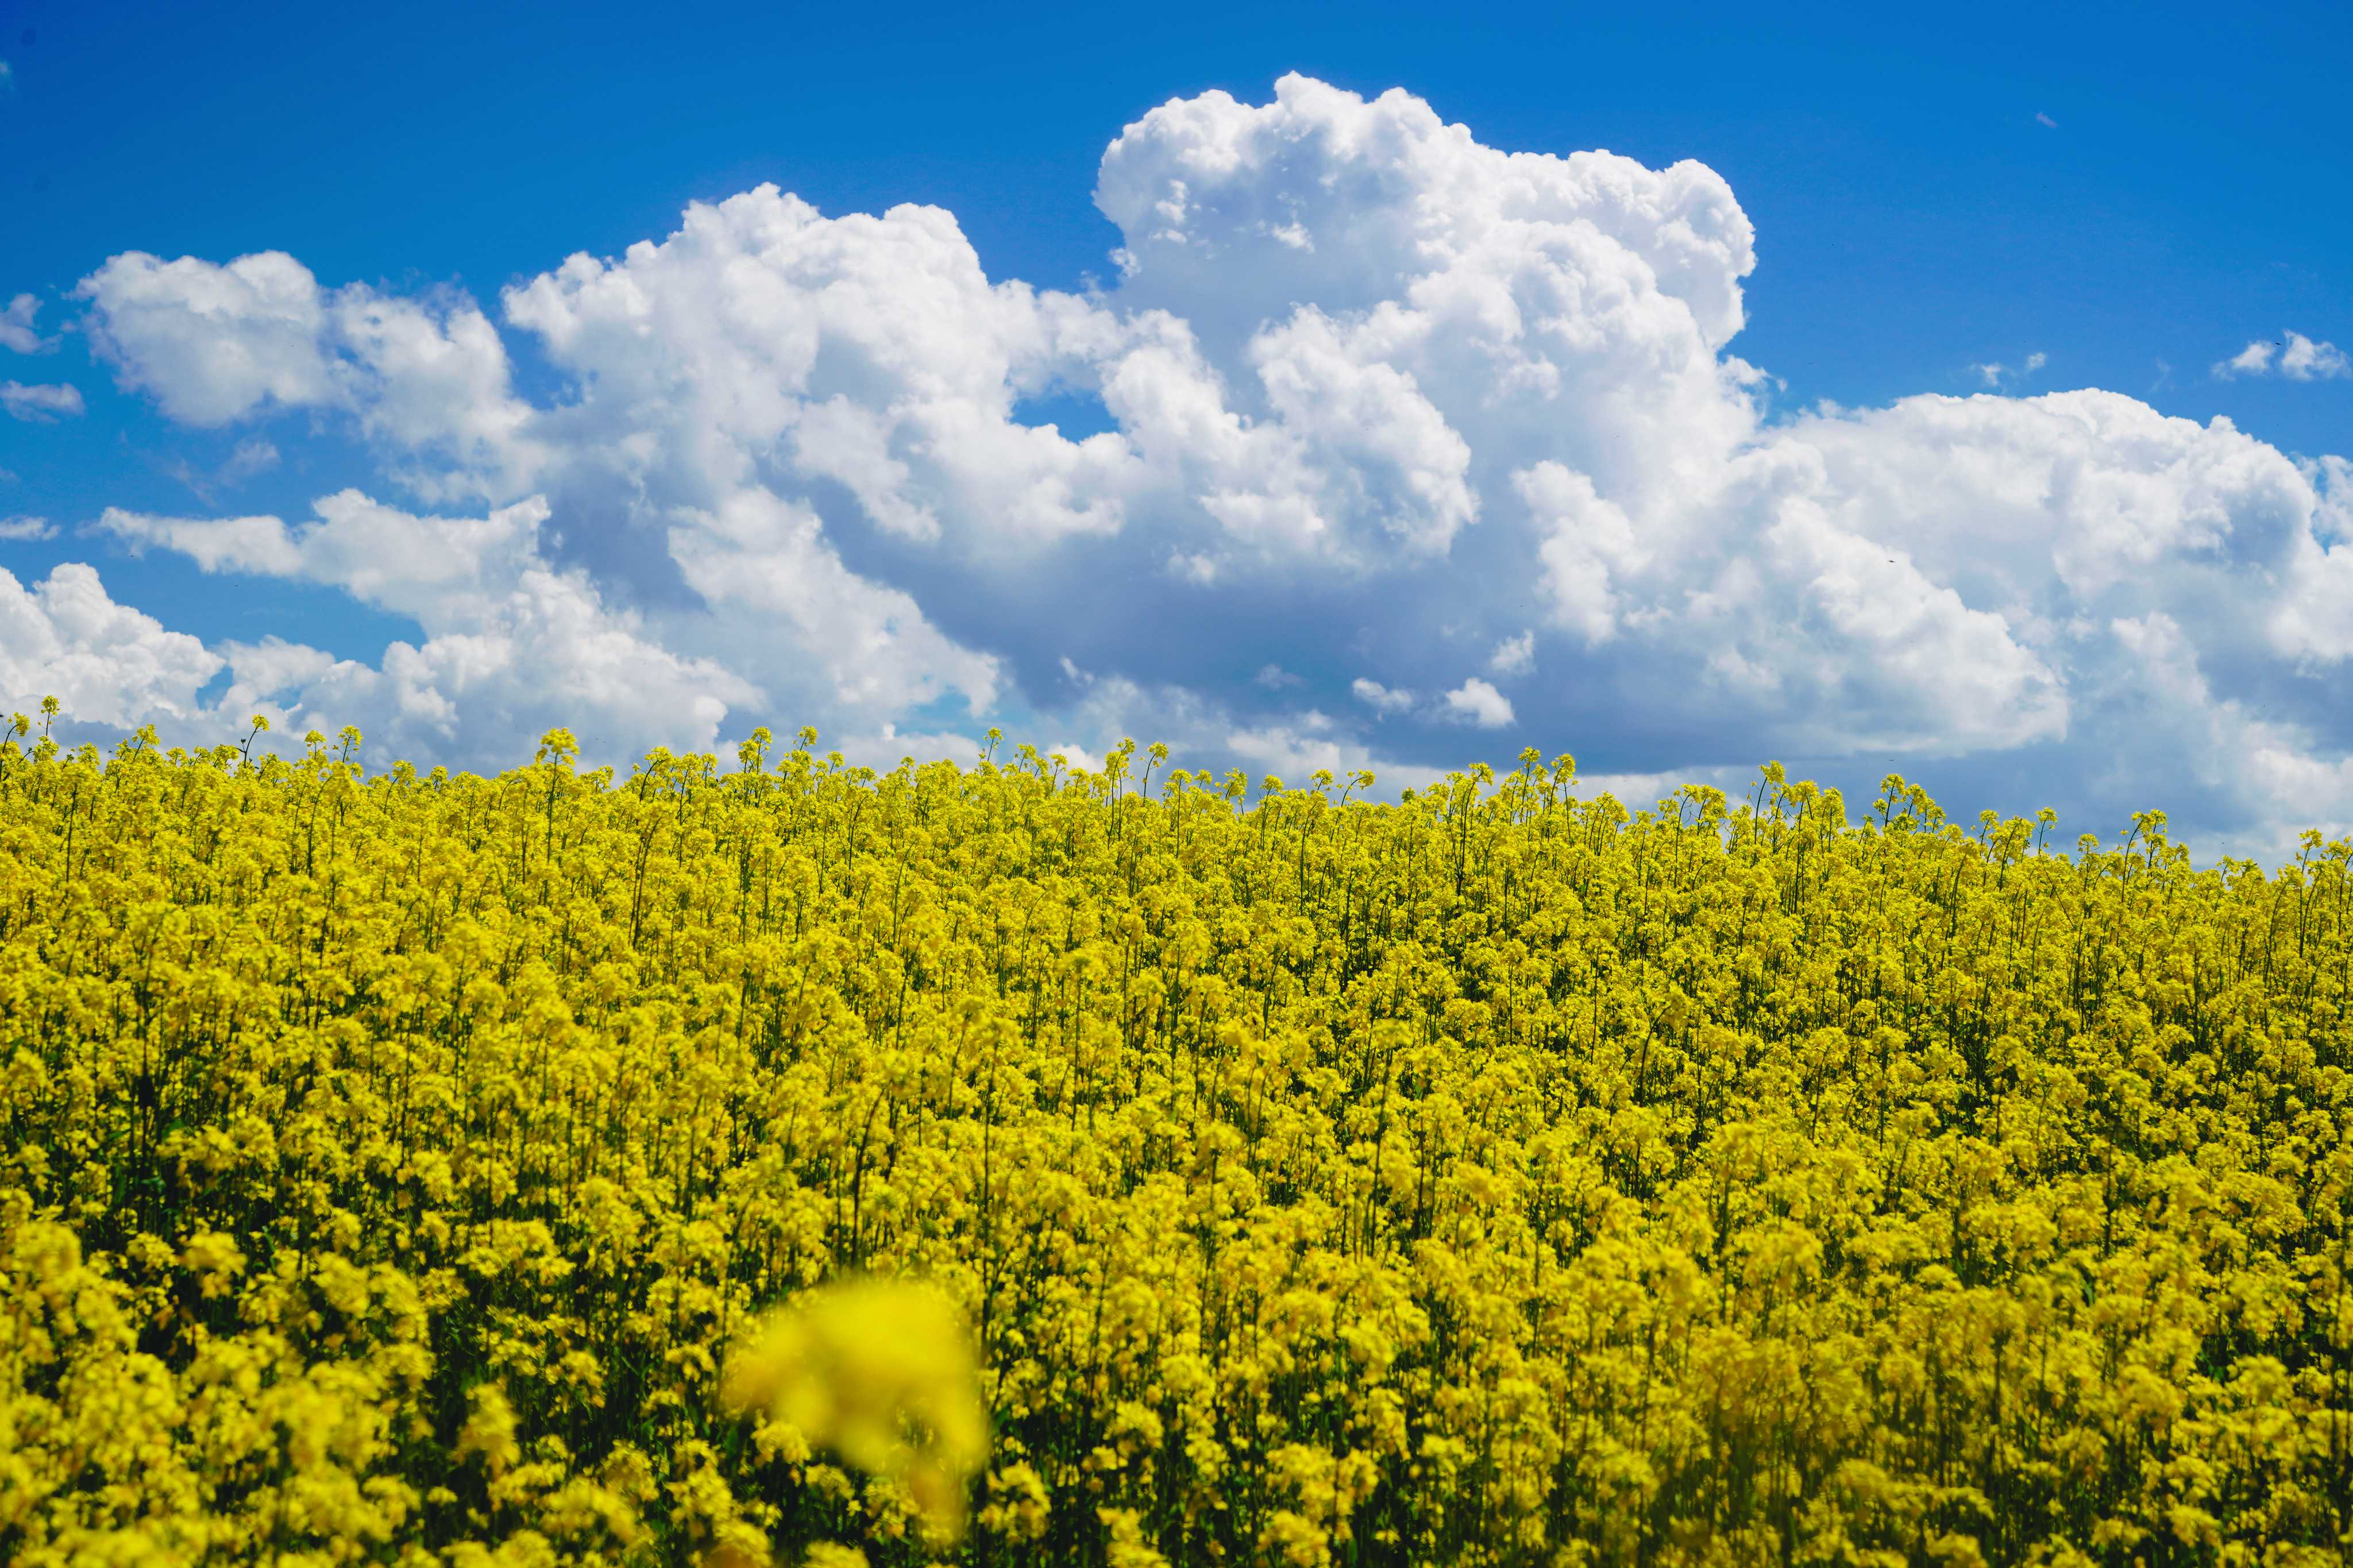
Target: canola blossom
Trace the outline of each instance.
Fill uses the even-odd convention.
[[[64,751],[22,721],[0,754],[0,1551],[7,1563],[1077,1564],[2333,1564],[2353,1541],[2353,1248],[2348,1226],[2353,845],[2310,837],[2294,864],[2197,869],[2157,814],[2058,853],[2044,819],[1954,823],[1898,776],[1864,814],[1771,766],[1744,800],[1695,786],[1637,813],[1537,756],[1376,805],[1366,774],[1300,788],[1192,775],[1129,743],[1086,773],[1035,754],[872,771],[757,733],[733,759],[655,752],[628,774],[578,769],[567,733],[496,778],[361,768],[355,732],[290,760],[243,747]]]

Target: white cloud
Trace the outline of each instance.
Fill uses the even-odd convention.
[[[1489,657],[1488,668],[1492,673],[1507,676],[1526,675],[1534,669],[1535,636],[1533,631],[1525,630],[1518,635],[1498,643]]]
[[[261,437],[248,437],[238,441],[231,453],[208,473],[198,469],[185,455],[164,463],[163,470],[182,483],[207,505],[212,505],[220,489],[236,489],[250,479],[278,467],[282,458],[275,444]]]
[[[1622,507],[1599,496],[1590,477],[1547,459],[1513,476],[1514,485],[1537,531],[1542,584],[1549,599],[1555,623],[1577,632],[1590,647],[1609,641],[1617,633],[1620,601],[1612,583],[1641,574],[1651,562],[1651,554],[1638,539],[1634,525]]]
[[[850,573],[829,546],[818,515],[806,506],[782,501],[761,489],[746,488],[710,510],[681,510],[667,536],[667,552],[703,611],[682,626],[672,616],[673,640],[702,648],[730,668],[759,672],[761,685],[795,702],[797,717],[817,711],[851,721],[922,707],[953,693],[975,714],[987,710],[997,699],[1002,675],[997,658],[964,648],[932,625],[913,595]],[[778,658],[779,650],[792,650],[801,669]]]
[[[168,630],[153,617],[111,601],[91,566],[70,563],[57,565],[44,581],[28,586],[0,567],[0,713],[35,710],[43,696],[56,695],[69,720],[131,729],[143,722],[192,721],[202,712],[195,695],[224,662],[194,637]]]
[[[1285,325],[1255,335],[1249,351],[1276,421],[1299,437],[1300,447],[1322,471],[1317,517],[1359,515],[1390,536],[1410,555],[1442,555],[1457,532],[1475,519],[1478,504],[1466,481],[1470,447],[1419,390],[1414,374],[1384,362],[1388,323],[1367,323],[1368,330],[1345,330],[1312,307],[1303,307]]]
[[[2316,342],[2300,333],[2289,331],[2278,366],[2281,374],[2292,379],[2342,378],[2353,374],[2353,360],[2331,342]]]
[[[1511,725],[1514,716],[1512,703],[1490,683],[1474,677],[1466,680],[1461,687],[1445,693],[1444,702],[1448,710],[1483,729],[1494,729]]]
[[[2047,129],[2057,129],[2057,121],[2046,112],[2038,110],[2034,115],[2034,119],[2037,123]]]
[[[26,384],[11,380],[0,383],[0,405],[12,416],[21,421],[47,423],[62,416],[80,416],[86,409],[79,389],[70,384]]]
[[[460,294],[323,286],[292,258],[115,258],[84,282],[93,342],[175,419],[212,426],[301,408],[366,444],[399,508],[346,491],[308,522],[106,514],[108,536],[209,565],[333,584],[420,624],[418,647],[351,668],[282,645],[233,649],[237,681],[296,703],[405,714],[419,746],[514,752],[540,715],[581,694],[533,663],[604,649],[618,691],[607,713],[617,745],[729,724],[815,722],[885,752],[905,737],[952,748],[1001,703],[1099,753],[1124,733],[1158,733],[1292,776],[1308,758],[1351,758],[1392,778],[1466,756],[1462,724],[1592,736],[1596,767],[1635,780],[1734,755],[1942,761],[1990,794],[2065,787],[2084,810],[2109,811],[2145,779],[2180,777],[2203,794],[2175,819],[2247,826],[2353,807],[2339,781],[2353,726],[2329,697],[2353,654],[2352,482],[2327,459],[2302,465],[2220,420],[2200,426],[2111,392],[1908,399],[1767,422],[1763,374],[1726,351],[1744,322],[1755,235],[1726,183],[1694,162],[1655,170],[1609,153],[1504,153],[1403,91],[1368,100],[1294,76],[1258,105],[1214,92],[1154,109],[1105,150],[1094,196],[1121,234],[1113,283],[1081,295],[989,277],[951,214],[921,205],[832,217],[771,186],[688,210],[676,233],[517,282],[489,314]],[[2295,334],[2229,361],[2217,374],[2341,374],[2333,347]],[[1078,440],[1028,412],[1048,398],[1099,406],[1103,432]],[[517,393],[508,344],[526,336],[560,385],[531,399]],[[2005,395],[2049,363],[2041,352],[1973,372]],[[2166,742],[2197,751],[2178,768],[2152,741],[2151,703],[2182,707]]]
[[[907,759],[919,763],[945,759],[968,767],[985,750],[987,743],[978,736],[953,731],[902,731],[895,723],[886,722],[876,730],[826,734],[823,741],[829,749],[839,750],[852,766],[871,766],[879,772],[888,772]]]
[[[1250,107],[1217,90],[1155,109],[1114,140],[1103,161],[1096,204],[1124,232],[1123,270],[1152,296],[1220,335],[1287,315],[1291,302],[1311,299],[1325,310],[1368,311],[1398,300],[1398,279],[1442,279],[1468,261],[1472,277],[1509,286],[1511,266],[1530,259],[1603,262],[1595,304],[1641,312],[1653,307],[1630,291],[1641,286],[1609,260],[1621,255],[1650,273],[1660,317],[1650,331],[1690,330],[1713,347],[1728,341],[1743,322],[1737,279],[1753,266],[1753,230],[1720,176],[1691,161],[1660,173],[1605,153],[1509,155],[1480,145],[1466,127],[1445,125],[1425,102],[1400,89],[1370,100],[1295,74],[1276,83],[1274,102]],[[1530,320],[1515,331],[1541,334],[1551,323]],[[1459,310],[1480,306],[1447,289]]]
[[[75,294],[94,303],[92,346],[119,365],[123,386],[151,392],[172,418],[199,426],[226,424],[272,402],[290,408],[323,405],[341,398],[333,366],[320,347],[326,309],[310,269],[281,251],[255,254],[218,266],[189,257],[168,262],[135,250],[113,257],[79,286]]]
[[[108,508],[97,526],[135,551],[162,546],[185,555],[205,571],[293,579],[339,587],[364,603],[413,618],[426,635],[421,642],[393,641],[375,668],[272,639],[222,647],[234,676],[219,709],[275,708],[291,723],[332,730],[352,721],[397,752],[417,750],[497,766],[519,736],[568,723],[591,753],[611,759],[658,742],[686,750],[712,746],[728,709],[757,700],[758,688],[708,659],[680,657],[646,637],[639,616],[612,609],[583,574],[549,565],[536,542],[548,507],[536,496],[479,518],[410,515],[349,489],[316,501],[317,521],[291,528],[269,515],[222,520],[169,519]]]
[[[1222,736],[1219,749],[1231,755],[1252,777],[1252,784],[1269,775],[1282,779],[1290,789],[1305,787],[1319,770],[1342,780],[1375,761],[1363,747],[1335,730],[1329,717],[1311,709],[1284,721],[1236,729]],[[1377,772],[1394,788],[1429,782],[1432,770],[1381,765]]]
[[[279,466],[282,457],[276,446],[265,438],[255,437],[240,440],[217,471],[222,481],[233,483],[268,471]]]
[[[285,408],[347,410],[387,456],[394,477],[435,500],[513,491],[530,485],[541,455],[521,433],[531,411],[511,395],[507,353],[495,330],[471,300],[448,291],[422,300],[387,297],[364,284],[322,289],[308,268],[283,252],[263,252],[216,264],[188,257],[166,262],[135,250],[116,256],[81,282],[75,293],[91,303],[92,348],[117,366],[121,385],[152,393],[166,414],[185,424],[215,427]]]
[[[1381,787],[1392,793],[1402,787],[1419,788],[1442,776],[1443,769],[1400,759],[1366,743],[1349,724],[1315,708],[1292,709],[1240,725],[1219,700],[1171,684],[1146,689],[1122,678],[1105,678],[1092,685],[1072,713],[1074,726],[1101,751],[1116,745],[1122,738],[1150,736],[1167,742],[1179,765],[1201,772],[1214,763],[1217,772],[1239,767],[1253,779],[1271,773],[1298,787],[1320,769],[1342,780],[1362,770],[1374,773]]]
[[[1967,368],[1978,377],[1980,384],[1989,389],[1997,389],[2006,381],[2021,380],[2037,373],[2048,363],[2047,353],[2038,351],[2028,353],[2020,367],[2015,368],[2000,362],[1973,363]]]
[[[57,529],[46,518],[26,515],[0,518],[0,541],[14,542],[39,542],[57,537]]]
[[[2353,360],[2330,342],[2316,342],[2300,332],[2288,331],[2281,341],[2255,340],[2233,357],[2213,364],[2212,374],[2221,379],[2276,374],[2297,382],[2353,376]]]
[[[21,293],[10,300],[5,310],[0,310],[0,346],[16,353],[28,354],[39,352],[48,345],[40,338],[34,324],[40,302],[30,293]]]
[[[581,256],[505,295],[509,321],[538,335],[556,365],[578,379],[582,401],[546,426],[582,462],[581,447],[607,435],[628,443],[597,454],[598,466],[622,482],[703,490],[702,504],[751,481],[765,462],[848,494],[882,530],[912,540],[1016,548],[1117,527],[1125,489],[1141,475],[1131,443],[1113,435],[1077,443],[1011,418],[1013,402],[1061,378],[1089,380],[1092,362],[1123,347],[1121,324],[1084,301],[1013,283],[991,286],[953,218],[937,209],[900,206],[882,216],[827,219],[798,200],[765,186],[718,205],[692,207],[680,233],[607,264]]]
[[[2241,374],[2262,374],[2268,372],[2278,345],[2272,342],[2259,340],[2251,342],[2236,355],[2226,361],[2219,362],[2211,368],[2215,377],[2225,379]]]

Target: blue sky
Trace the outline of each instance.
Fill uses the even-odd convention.
[[[377,16],[331,7],[76,5],[22,0],[0,8],[0,302],[31,294],[36,353],[0,355],[0,382],[76,389],[83,412],[32,402],[0,426],[0,518],[46,520],[0,542],[0,563],[27,593],[63,563],[91,567],[110,605],[195,639],[182,673],[219,662],[189,694],[121,687],[85,709],[204,731],[224,693],[310,717],[387,704],[386,647],[489,634],[432,615],[449,580],[388,592],[306,557],[229,554],[160,525],[268,515],[300,537],[319,498],[352,489],[399,515],[475,518],[543,498],[526,557],[580,581],[666,673],[722,709],[713,734],[807,718],[883,752],[908,734],[959,741],[988,724],[1087,749],[1157,722],[1205,759],[1291,769],[1345,758],[1397,778],[1533,742],[1607,773],[1723,779],[1770,752],[1857,788],[1891,758],[1968,807],[2059,805],[2105,832],[2130,805],[2163,805],[2220,843],[2275,845],[2295,815],[2332,826],[2353,817],[2339,649],[2341,488],[2283,503],[2236,447],[2148,456],[2153,439],[2105,405],[2097,450],[2052,456],[2029,417],[2037,396],[2097,388],[2209,431],[2219,415],[2288,467],[2353,450],[2353,383],[2327,351],[2353,342],[2353,138],[2337,100],[2353,14],[2317,5],[2242,16],[2179,7],[1974,7],[1964,16],[1609,7],[1194,7],[1110,18],[1101,10],[871,14],[847,7],[406,7]],[[1829,433],[1830,475],[1803,502],[1918,578],[1926,620],[1893,629],[1836,607],[1817,647],[1778,672],[1727,622],[1682,626],[1678,647],[1724,647],[1655,691],[1630,675],[1645,616],[1719,601],[1787,489],[1697,518],[1653,515],[1673,452],[1507,443],[1430,360],[1397,363],[1470,449],[1452,500],[1444,452],[1395,480],[1386,442],[1440,441],[1412,410],[1352,446],[1261,377],[1245,332],[1309,308],[1360,367],[1376,290],[1314,295],[1299,278],[1119,273],[1122,230],[1095,200],[1108,142],[1157,107],[1219,90],[1261,108],[1289,71],[1366,99],[1399,87],[1485,149],[1563,156],[1604,147],[1655,172],[1694,159],[1726,187],[1754,237],[1736,331],[1696,351],[1757,367],[1745,452],[1828,403],[1890,416]],[[623,368],[518,323],[507,300],[576,253],[610,260],[677,231],[682,211],[770,183],[831,218],[923,203],[949,214],[986,276],[1187,321],[1241,420],[1292,428],[1326,521],[1318,576],[1264,542],[1204,552],[1206,456],[1168,458],[1168,494],[1121,489],[1119,524],[1069,524],[1047,554],[958,533],[980,466],[917,472],[899,504],[744,438],[726,479],[587,469],[565,440],[624,441],[618,411],[556,417]],[[325,295],[358,287],[448,326],[454,300],[480,307],[535,456],[491,459],[385,412],[413,395],[352,340],[325,351],[336,386],[197,407],[154,336],[105,329],[121,297],[83,283],[126,252],[216,266],[263,251],[291,257]],[[660,541],[684,508],[718,519],[733,484],[797,509],[893,637],[918,610],[930,629],[887,679],[776,677],[838,637],[804,616],[794,637],[696,622],[695,568]],[[2221,616],[2211,584],[2135,600],[2061,550],[2042,584],[1973,574],[1971,544],[2038,538],[2032,523],[1945,502],[1957,440],[2132,497],[2193,521],[2131,557],[2144,576],[2189,558],[2268,589]],[[386,710],[400,749],[481,763],[526,744],[543,705],[513,689],[470,706],[445,670]],[[1594,480],[1633,533],[1734,563],[1707,580],[1591,551],[1609,530],[1526,476],[1545,462]],[[1100,355],[1020,393],[1015,422],[1152,443],[1103,402]],[[1986,663],[1999,721],[1871,675],[1897,647]],[[788,524],[739,519],[702,570],[746,573],[754,532],[785,595],[839,598],[774,542]],[[0,620],[0,697],[100,645],[26,630]],[[271,637],[370,668],[322,686],[229,656]],[[2136,679],[2187,727],[2143,759],[2111,734]],[[1658,389],[1606,378],[1545,415],[1598,433]],[[2028,423],[1926,437],[1931,398],[1991,394]],[[1845,543],[1810,543],[1785,610],[1841,601]],[[1392,617],[1435,573],[1466,606],[1414,626]],[[712,361],[671,356],[648,385],[712,387]],[[1405,555],[1338,545],[1352,506]],[[1552,593],[1491,617],[1535,568],[1543,537]],[[1191,596],[1138,563],[1183,559],[1205,573]],[[2275,505],[2305,506],[2303,553],[2274,538]],[[1211,323],[1228,297],[1258,310],[1221,349]],[[1185,665],[1124,654],[1120,637],[1184,644]],[[2281,344],[2258,374],[2214,373],[2255,342]],[[1577,595],[1607,578],[1619,595],[1606,627]],[[1448,655],[1526,634],[1529,657]],[[610,746],[677,738],[616,720]],[[2073,519],[2091,552],[2103,526],[2079,496]],[[399,526],[346,508],[353,537]]]

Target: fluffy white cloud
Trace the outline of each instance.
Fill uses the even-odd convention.
[[[58,530],[47,518],[26,515],[17,515],[0,519],[0,541],[17,542],[38,542],[56,537]]]
[[[1511,282],[1528,267],[1594,259],[1601,278],[1558,279],[1601,310],[1651,317],[1653,331],[1688,328],[1713,348],[1728,342],[1744,321],[1738,280],[1753,265],[1753,229],[1721,177],[1688,160],[1661,174],[1610,153],[1506,154],[1479,144],[1466,126],[1444,124],[1425,101],[1395,89],[1373,101],[1295,74],[1278,81],[1272,103],[1250,107],[1218,90],[1154,110],[1113,141],[1103,162],[1096,204],[1124,232],[1119,262],[1129,279],[1150,279],[1145,294],[1223,332],[1246,334],[1308,300],[1327,310],[1372,313],[1413,293],[1412,284],[1451,279],[1432,291],[1507,340],[1575,323],[1507,320]],[[1482,284],[1503,286],[1483,301],[1464,298]]]
[[[327,583],[418,622],[425,637],[364,667],[281,646],[227,650],[237,690],[397,717],[424,751],[520,755],[532,724],[598,701],[617,749],[758,721],[818,721],[870,751],[968,745],[933,710],[1023,713],[1096,756],[1123,731],[1159,733],[1283,775],[1372,764],[1391,782],[1463,757],[1466,722],[1503,747],[1581,736],[1589,760],[1632,782],[1774,754],[1938,767],[1993,800],[2033,791],[2086,813],[2147,805],[2171,778],[2198,792],[2176,818],[2254,834],[2301,816],[2353,820],[2353,722],[2338,697],[2353,649],[2353,481],[2337,459],[2299,462],[2219,421],[2200,426],[2108,392],[1914,399],[1768,419],[1762,374],[1726,351],[1743,325],[1755,235],[1725,182],[1689,161],[1659,171],[1607,153],[1504,153],[1400,90],[1369,100],[1294,75],[1259,105],[1214,92],[1154,109],[1109,144],[1094,195],[1121,235],[1111,287],[1074,295],[989,278],[951,214],[918,205],[832,218],[772,186],[688,210],[677,232],[604,259],[581,255],[501,294],[499,324],[463,295],[323,287],[292,258],[115,258],[82,283],[93,342],[176,419],[211,426],[308,407],[343,422],[427,516],[348,493],[321,500],[315,522],[106,515],[111,536],[228,570]],[[2217,369],[2308,378],[2343,373],[2342,354],[2294,332]],[[516,393],[508,343],[522,334],[564,384],[535,401]],[[2044,365],[1977,367],[1990,388]]]
[[[2353,463],[2336,456],[2303,465],[2300,471],[2314,486],[2317,503],[2310,528],[2290,528],[2284,553],[2271,568],[2285,586],[2263,630],[2271,648],[2303,669],[2334,670],[2353,658]]]
[[[1607,643],[1616,633],[1621,606],[1611,579],[1639,573],[1651,559],[1623,507],[1599,495],[1590,477],[1547,459],[1513,475],[1513,485],[1538,533],[1537,557],[1554,622],[1577,632],[1588,646]]]
[[[256,253],[220,266],[189,257],[168,262],[136,250],[114,257],[79,285],[76,295],[94,303],[92,345],[117,363],[124,386],[151,392],[172,418],[201,426],[226,424],[270,402],[296,408],[338,401],[336,376],[319,342],[326,316],[321,291],[311,271],[284,252]]]
[[[668,541],[671,557],[706,609],[705,624],[690,633],[731,651],[733,667],[756,669],[781,637],[811,654],[824,683],[821,693],[839,710],[860,716],[901,711],[955,693],[974,713],[992,706],[1000,679],[997,660],[965,649],[930,626],[913,596],[849,573],[823,540],[821,524],[814,511],[752,488],[727,497],[713,510],[681,511]],[[803,691],[818,697],[821,689],[804,683]]]
[[[114,257],[79,285],[77,296],[90,302],[92,346],[117,366],[122,385],[150,392],[169,416],[190,426],[218,426],[284,407],[349,410],[385,456],[393,477],[428,499],[512,494],[530,486],[541,456],[521,431],[532,411],[511,395],[506,346],[473,301],[448,290],[420,300],[385,296],[362,283],[326,290],[301,263],[281,252],[257,253],[221,265],[189,257],[167,262],[140,251]]]
[[[1449,710],[1483,729],[1499,729],[1512,725],[1514,717],[1512,703],[1490,683],[1474,677],[1466,680],[1461,687],[1446,693],[1444,702]]]
[[[2297,331],[2288,331],[2281,341],[2255,340],[2231,359],[2219,362],[2212,367],[2212,374],[2220,379],[2274,374],[2297,381],[2353,376],[2353,359],[2330,342],[2316,342]]]
[[[2280,373],[2293,379],[2341,378],[2353,374],[2353,360],[2330,342],[2316,342],[2299,333],[2290,331],[2279,362]]]
[[[41,351],[46,345],[34,325],[40,303],[32,294],[18,294],[10,300],[5,310],[0,310],[0,347],[17,353],[30,354]]]
[[[12,380],[0,382],[0,407],[17,420],[47,423],[62,416],[80,416],[85,411],[85,404],[79,388],[69,384],[27,384]]]
[[[1535,637],[1533,630],[1525,630],[1518,635],[1498,643],[1489,657],[1488,667],[1491,672],[1505,676],[1525,676],[1534,670]]]
[[[536,496],[478,518],[411,515],[349,489],[316,502],[317,521],[291,528],[274,516],[205,520],[156,517],[109,508],[98,526],[135,551],[159,546],[186,556],[206,572],[295,579],[341,588],[364,603],[412,618],[425,633],[420,642],[393,641],[375,668],[274,639],[223,647],[233,679],[217,710],[276,711],[293,728],[335,729],[349,721],[396,752],[427,753],[498,766],[524,736],[568,724],[597,755],[623,755],[657,742],[685,750],[710,747],[728,710],[758,700],[755,685],[709,660],[678,656],[646,636],[638,616],[611,609],[584,574],[552,567],[536,542],[549,509]]]
[[[2243,374],[2263,374],[2270,369],[2278,346],[2274,342],[2260,340],[2251,342],[2237,354],[2225,361],[2216,362],[2211,373],[2220,380]]]
[[[1078,442],[1013,419],[1013,405],[1113,344],[1120,327],[1087,302],[1012,283],[990,285],[952,216],[936,209],[902,205],[881,216],[826,219],[807,204],[765,186],[717,205],[691,207],[681,230],[662,244],[639,244],[614,263],[579,256],[505,296],[508,320],[538,335],[549,358],[577,379],[578,401],[544,423],[573,460],[705,507],[756,481],[763,466],[783,464],[802,480],[843,490],[880,528],[910,539],[997,546],[1117,528],[1122,488],[1137,466],[1129,444],[1115,436]]]
[[[68,717],[78,721],[130,729],[147,722],[193,720],[202,711],[196,694],[225,662],[194,637],[168,630],[153,617],[112,601],[90,566],[69,562],[56,566],[45,580],[28,586],[0,567],[0,712],[36,711],[43,696],[56,695]]]

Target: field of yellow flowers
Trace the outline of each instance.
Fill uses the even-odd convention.
[[[66,751],[21,724],[0,757],[0,1550],[6,1563],[846,1563],[1622,1564],[2337,1563],[2353,1538],[2351,845],[2310,837],[2295,864],[2197,870],[2151,812],[2117,846],[2052,848],[2046,819],[1954,824],[1899,777],[1864,814],[1771,766],[1745,800],[1694,787],[1641,813],[1579,794],[1567,757],[1367,805],[1365,775],[1302,787],[1190,775],[1129,744],[1089,774],[1030,752],[874,773],[756,734],[733,761],[657,752],[626,776],[578,770],[565,732],[498,778],[360,769],[354,732],[290,761],[249,749]],[[757,1360],[864,1342],[909,1384],[884,1409]],[[959,1358],[977,1370],[977,1411],[952,1397]]]

